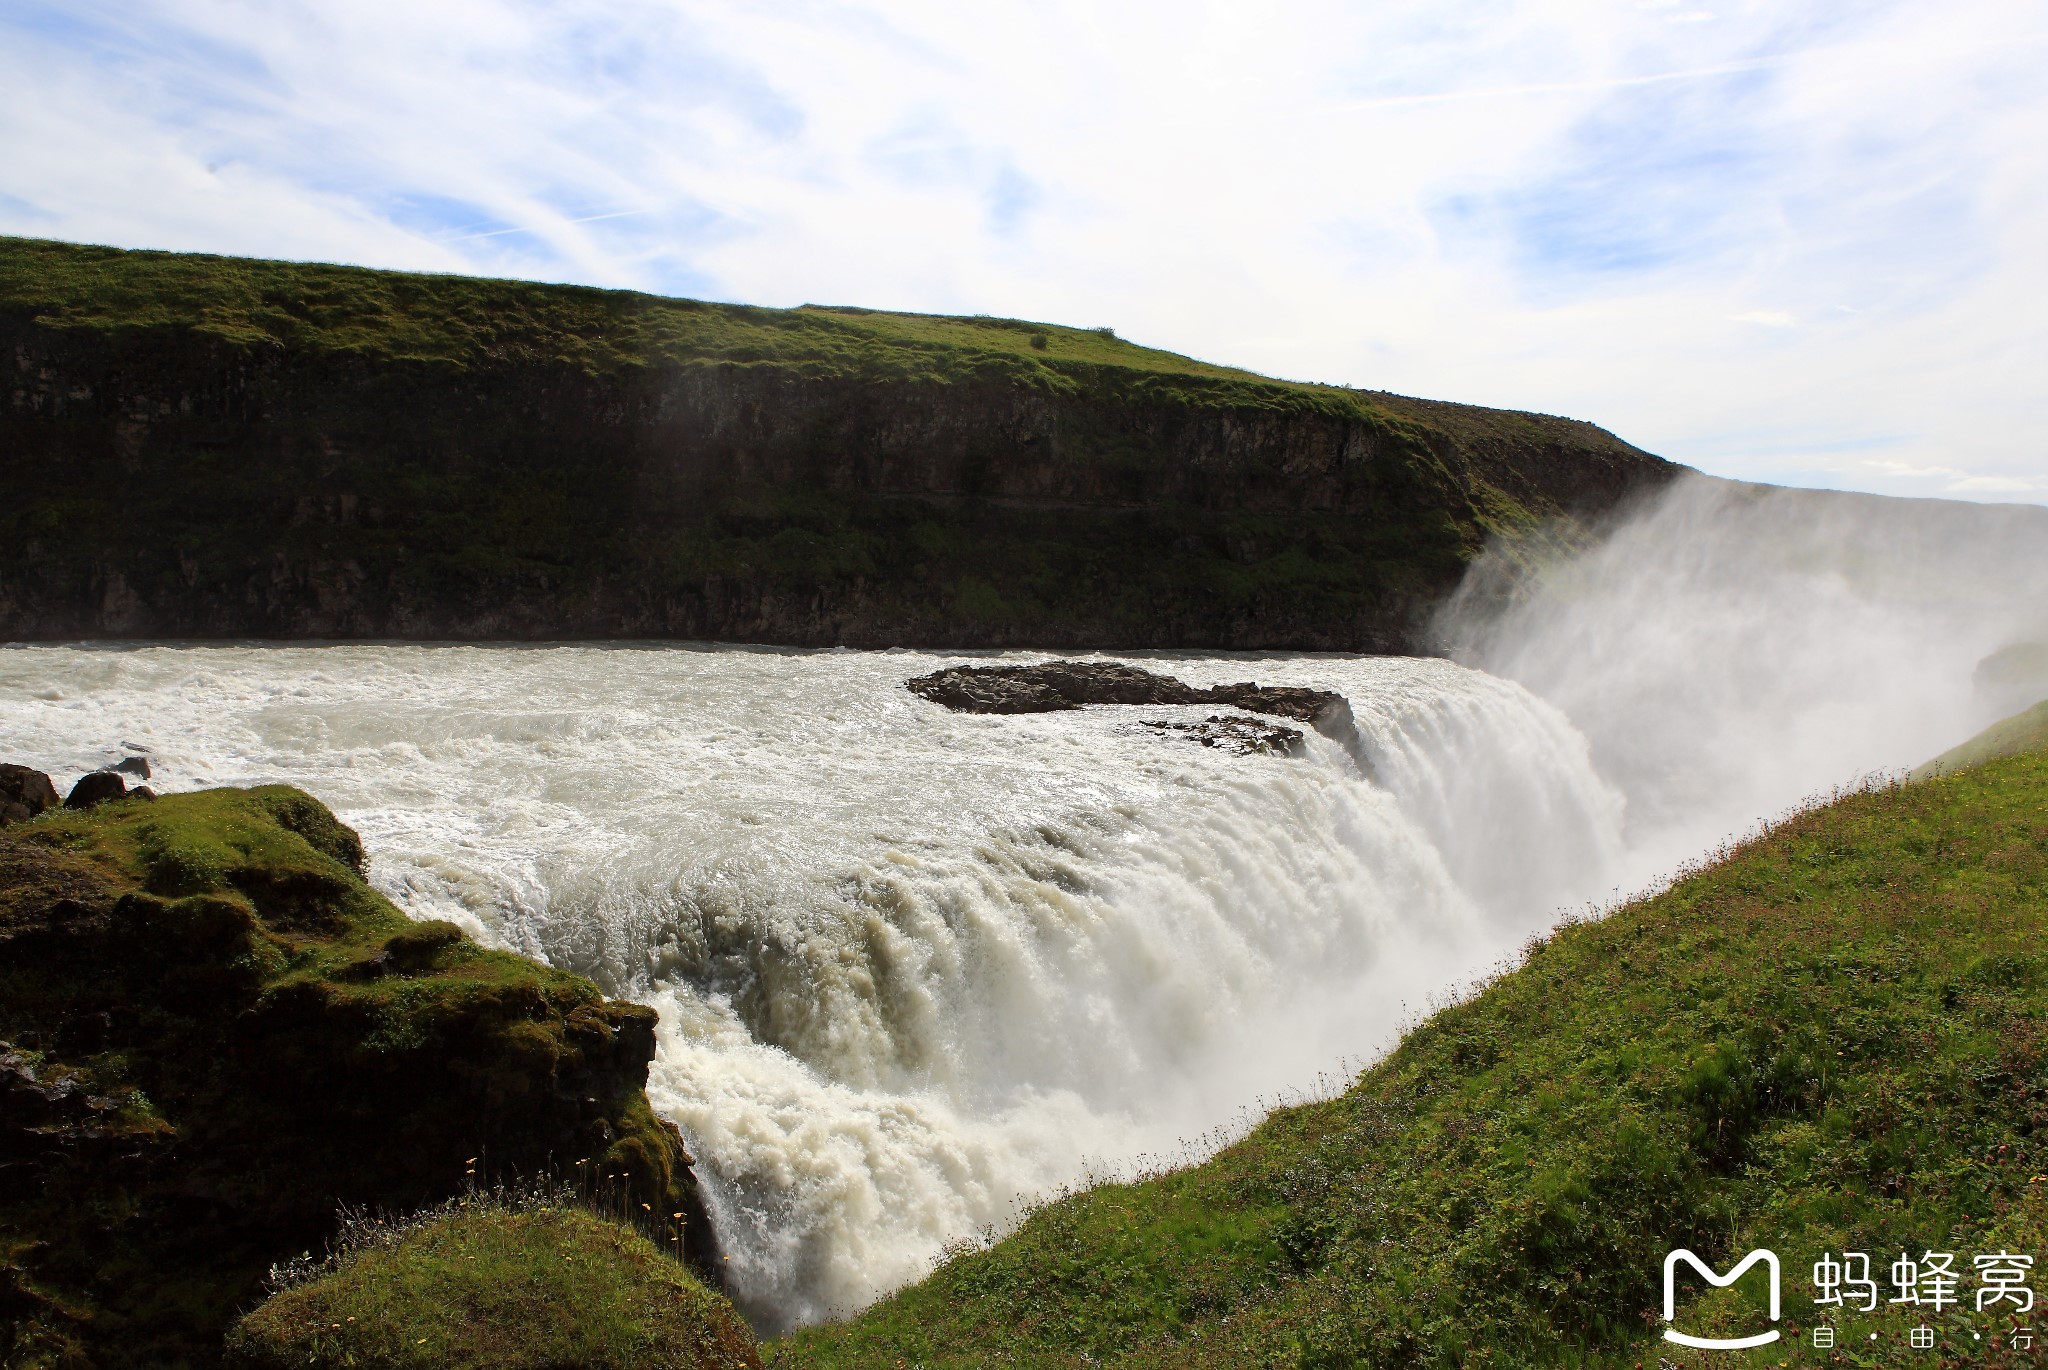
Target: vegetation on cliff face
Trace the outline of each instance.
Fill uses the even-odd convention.
[[[241,344],[316,353],[348,353],[375,362],[427,361],[476,370],[510,361],[560,363],[593,373],[635,370],[653,364],[779,366],[819,379],[950,382],[994,377],[1051,392],[1077,392],[1088,384],[1090,367],[1156,375],[1171,393],[1257,407],[1286,406],[1340,412],[1337,390],[1284,383],[1124,342],[1105,329],[1077,329],[1012,320],[899,314],[859,308],[776,309],[649,296],[627,291],[185,254],[122,251],[35,240],[1,239],[7,248],[0,307],[32,309],[52,326],[109,331],[179,328]]]
[[[277,1294],[241,1321],[227,1339],[228,1363],[244,1370],[285,1370],[289,1367],[377,1367],[383,1370],[743,1370],[761,1366],[752,1336],[731,1306],[637,1232],[561,1201],[508,1204],[487,1199],[443,1209],[433,1219],[349,1253],[332,1273]]]
[[[569,1171],[582,1161],[661,1213],[690,1214],[690,1257],[714,1259],[679,1134],[653,1116],[642,1089],[653,1048],[653,1011],[604,999],[588,981],[470,943],[452,924],[411,921],[363,882],[361,843],[318,802],[288,787],[115,800],[87,810],[56,810],[0,831],[0,1324],[5,1365],[212,1365],[231,1321],[258,1299],[267,1268],[327,1240],[338,1203],[403,1209],[439,1200],[487,1173]]]
[[[2007,1301],[1977,1312],[1975,1255],[2048,1252],[2048,754],[2037,750],[1938,778],[1842,796],[1726,853],[1661,893],[1532,945],[1521,967],[1425,1023],[1338,1099],[1282,1111],[1210,1162],[1133,1184],[1107,1185],[1044,1206],[992,1249],[956,1256],[930,1277],[842,1325],[812,1329],[768,1348],[772,1366],[1577,1366],[1842,1364],[2039,1365],[2042,1313]],[[1694,1352],[1661,1341],[1661,1260],[1682,1245],[1724,1270],[1753,1247],[1774,1249],[1784,1266],[1784,1340],[1750,1352]],[[1722,1292],[1686,1283],[1675,1324],[1696,1335],[1735,1336],[1768,1326],[1754,1278]],[[1811,1269],[1826,1253],[1868,1252],[1881,1296],[1876,1312],[1815,1306]],[[1928,1251],[1954,1253],[1962,1306],[1893,1304],[1892,1262]],[[1810,1328],[1819,1317],[1837,1330],[1836,1351],[1811,1350]],[[1932,1327],[1940,1354],[1909,1351],[1908,1328]],[[2015,1324],[2035,1329],[2033,1349],[2010,1344]]]
[[[1676,470],[1585,423],[1273,380],[1125,343],[1102,330],[837,308],[759,309],[590,289],[0,240],[0,343],[12,369],[0,420],[0,636],[721,637],[794,643],[1403,648],[1485,538],[1557,514],[1597,511]]]

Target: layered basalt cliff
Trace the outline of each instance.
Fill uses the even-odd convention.
[[[0,240],[0,637],[711,638],[797,644],[1089,645],[1403,650],[1488,535],[1597,512],[1678,470],[1584,423],[1270,380],[1134,346],[1095,330],[827,309],[764,310],[584,289]]]

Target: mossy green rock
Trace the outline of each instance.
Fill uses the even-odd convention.
[[[758,1370],[760,1360],[751,1335],[730,1304],[639,1234],[574,1208],[510,1211],[484,1206],[447,1214],[384,1246],[366,1248],[347,1257],[335,1271],[273,1297],[238,1324],[228,1339],[228,1364],[241,1370],[348,1366],[396,1370]]]
[[[1679,470],[1587,423],[1272,379],[1134,345],[1092,329],[844,309],[763,309],[574,287],[0,240],[0,563],[0,637],[710,638],[822,645],[1096,645],[1405,650],[1486,539],[1552,516],[1596,513]]]
[[[57,811],[0,832],[0,1302],[7,1365],[210,1364],[233,1317],[256,1300],[268,1265],[324,1244],[337,1203],[405,1208],[441,1199],[477,1175],[571,1169],[580,1160],[626,1181],[636,1199],[694,1215],[692,1257],[709,1260],[708,1234],[678,1134],[653,1116],[643,1091],[655,1023],[651,1009],[606,1001],[588,981],[470,943],[452,924],[412,922],[363,882],[361,843],[318,802],[295,789],[272,787],[114,801],[87,811]]]

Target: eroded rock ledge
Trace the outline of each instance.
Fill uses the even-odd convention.
[[[0,1326],[11,1326],[24,1363],[107,1367],[214,1363],[224,1328],[259,1296],[265,1269],[326,1241],[337,1203],[400,1211],[441,1200],[474,1182],[513,1176],[599,1177],[623,1210],[672,1215],[688,1258],[715,1270],[711,1232],[679,1133],[654,1115],[643,1091],[657,1023],[652,1009],[608,1000],[582,978],[472,943],[451,923],[411,921],[365,882],[359,838],[309,795],[284,787],[212,790],[142,802],[134,791],[82,808],[57,807],[48,777],[17,766],[3,778],[41,811],[0,831]]]
[[[1298,730],[1252,718],[1227,715],[1213,715],[1199,722],[1143,720],[1141,726],[1163,735],[1176,737],[1239,755],[1264,754],[1295,756],[1303,751],[1303,734]]]
[[[1343,746],[1363,775],[1372,776],[1375,771],[1344,695],[1316,688],[1239,682],[1204,688],[1124,663],[1056,660],[1032,664],[982,667],[961,664],[904,682],[909,691],[960,713],[1021,714],[1077,709],[1090,705],[1156,706],[1217,704],[1306,724]],[[1250,720],[1214,716],[1200,724],[1145,720],[1144,727],[1238,753],[1301,754],[1302,734]]]
[[[1057,660],[1029,665],[984,667],[954,666],[905,682],[910,691],[961,713],[1008,714],[1060,711],[1095,704],[1150,705],[1220,704],[1311,724],[1321,730],[1326,721],[1351,718],[1348,701],[1334,692],[1303,687],[1266,687],[1250,681],[1199,689],[1175,678],[1120,663]]]

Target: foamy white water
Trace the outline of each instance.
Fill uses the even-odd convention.
[[[1312,734],[1307,757],[1232,756],[1136,726],[1141,718],[1201,718],[1214,709],[1126,709],[1005,717],[958,716],[903,691],[902,681],[959,657],[694,647],[13,648],[0,653],[0,754],[70,779],[134,744],[150,749],[160,790],[286,780],[317,794],[364,834],[376,884],[415,916],[451,918],[481,938],[575,970],[663,1010],[651,1097],[690,1137],[743,1305],[766,1327],[847,1310],[923,1272],[941,1244],[1012,1216],[1017,1199],[1137,1155],[1173,1152],[1251,1103],[1385,1045],[1401,1021],[1605,884],[1620,857],[1622,807],[1561,715],[1517,686],[1441,661],[1402,659],[1148,659],[1196,684],[1247,678],[1336,688],[1352,700],[1373,778],[1339,746]]]

